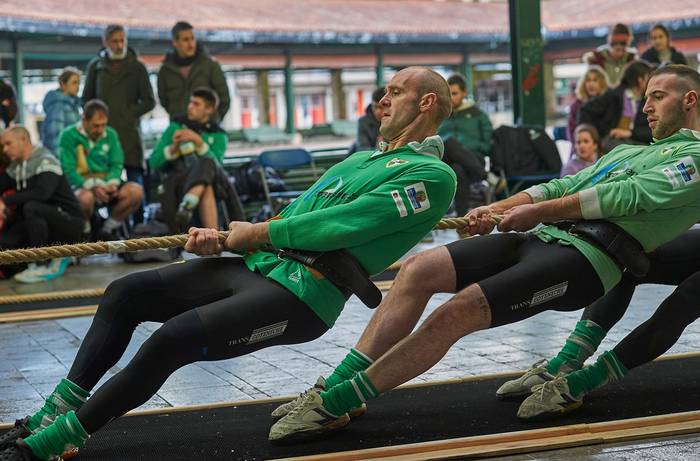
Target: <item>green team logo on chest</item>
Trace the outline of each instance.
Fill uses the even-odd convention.
[[[670,156],[674,154],[681,147],[677,146],[669,146],[671,147],[664,148],[660,153],[661,156],[664,157]]]
[[[409,163],[409,161],[407,160],[402,159],[398,158],[393,158],[387,162],[385,166],[387,168],[391,168],[395,167]]]

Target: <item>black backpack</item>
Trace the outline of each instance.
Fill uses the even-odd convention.
[[[543,129],[524,127],[502,126],[493,131],[492,142],[493,146],[491,158],[493,171],[504,171],[507,177],[518,176],[526,176],[550,174],[558,174],[562,167],[561,160],[555,143]]]

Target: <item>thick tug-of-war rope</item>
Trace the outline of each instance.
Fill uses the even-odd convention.
[[[78,257],[102,254],[113,254],[150,249],[183,247],[189,238],[188,234],[152,237],[106,242],[94,242],[71,244],[32,248],[0,251],[0,264],[8,264],[39,261],[63,257]],[[443,218],[433,229],[457,229],[467,226],[469,221],[463,217]],[[229,231],[219,231],[219,237],[222,242],[228,237]],[[491,218],[496,225],[502,220],[502,216],[493,214]]]

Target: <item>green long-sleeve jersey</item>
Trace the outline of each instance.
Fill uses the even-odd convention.
[[[371,275],[379,273],[403,255],[425,236],[444,215],[453,199],[456,187],[456,178],[450,167],[440,160],[442,153],[442,140],[435,135],[420,143],[415,142],[394,150],[357,153],[326,171],[318,181],[284,210],[278,218],[269,222],[270,242],[277,248],[291,248],[316,251],[347,249]],[[346,300],[336,287],[295,261],[278,259],[275,255],[263,252],[256,252],[245,256],[247,266],[278,282],[307,304],[329,327],[333,325]]]
[[[99,185],[103,186],[109,184],[119,185],[121,181],[121,175],[124,163],[124,154],[116,131],[108,126],[102,136],[96,141],[89,138],[82,126],[82,121],[66,128],[61,132],[59,139],[59,158],[64,172],[71,186],[89,188]],[[82,146],[85,158],[87,169],[78,158],[78,146]]]
[[[682,129],[670,137],[655,141],[651,146],[621,145],[589,167],[575,174],[532,187],[525,191],[536,202],[558,198],[578,192],[583,219],[604,219],[619,226],[640,242],[644,250],[648,252],[680,235],[700,219],[700,132]],[[593,265],[607,291],[617,284],[621,276],[620,271],[608,256],[587,242],[553,226],[544,226],[534,231],[544,241],[557,241],[575,246]]]
[[[177,160],[182,154],[179,151],[174,154],[170,152],[170,147],[173,143],[173,137],[176,131],[187,127],[178,122],[171,122],[167,129],[162,135],[159,141],[148,160],[149,166],[153,169],[162,169],[171,161]],[[199,133],[203,141],[202,146],[191,153],[204,157],[210,157],[218,163],[222,164],[228,142],[228,135],[224,131],[204,132]]]

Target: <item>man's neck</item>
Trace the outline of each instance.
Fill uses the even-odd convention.
[[[210,118],[208,117],[199,119],[191,118],[188,117],[189,120],[193,122],[198,123],[202,125],[205,125],[209,123],[210,122]]]
[[[387,150],[393,150],[407,145],[412,142],[423,142],[427,137],[432,136],[436,134],[436,130],[433,128],[429,129],[424,129],[419,131],[415,130],[408,131],[399,135],[395,139],[391,140],[388,144]]]

